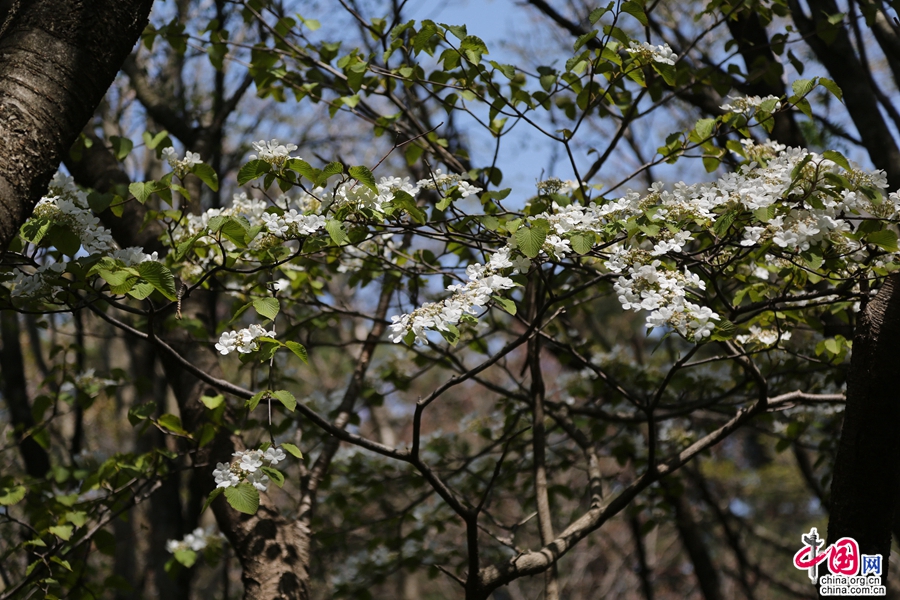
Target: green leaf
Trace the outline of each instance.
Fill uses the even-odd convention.
[[[157,406],[155,402],[150,401],[134,407],[128,411],[128,419],[133,426],[137,425],[142,420],[146,420],[155,413]]]
[[[515,233],[515,237],[518,246],[525,255],[529,258],[535,258],[540,252],[549,232],[549,226],[545,220],[535,220],[530,223],[531,227],[525,226],[520,227]]]
[[[237,511],[247,514],[255,514],[259,506],[259,493],[255,487],[247,483],[241,483],[236,486],[225,488],[225,496],[227,501]]]
[[[203,395],[201,398],[201,402],[208,408],[212,410],[217,408],[223,404],[225,400],[224,396],[221,394],[215,396],[211,396]]]
[[[164,130],[154,135],[147,131],[142,136],[145,143],[148,149],[153,150],[157,149],[168,137],[168,132]],[[165,147],[172,144],[168,143],[161,147]]]
[[[296,408],[297,404],[296,398],[289,392],[285,390],[280,390],[272,392],[272,396],[278,400],[287,408],[289,412],[293,412]]]
[[[838,341],[832,337],[828,339],[824,340],[824,346],[829,353],[836,355],[840,353],[840,345]]]
[[[865,239],[867,243],[873,244],[889,252],[897,252],[900,248],[898,248],[898,237],[896,233],[889,229],[885,229],[868,234]]]
[[[158,424],[163,428],[172,432],[180,434],[185,434],[187,433],[182,426],[181,420],[178,416],[167,413],[159,417]]]
[[[329,177],[343,173],[343,166],[340,162],[334,161],[325,166],[318,178],[317,185],[323,186],[326,184]]]
[[[697,136],[697,141],[701,142],[709,138],[713,133],[715,129],[716,121],[715,119],[699,119],[696,124],[694,130]]]
[[[598,30],[593,30],[578,37],[574,45],[574,51],[576,52],[587,43],[592,39],[596,37],[598,33]]]
[[[800,79],[792,82],[792,89],[795,95],[802,97],[804,96],[814,89],[816,84],[815,80],[811,79]]]
[[[819,78],[818,83],[824,87],[837,98],[841,101],[843,94],[842,90],[835,82],[830,79],[824,78]]]
[[[377,195],[378,194],[378,190],[373,173],[365,166],[352,166],[348,171],[350,176],[354,178]]]
[[[339,246],[349,242],[349,238],[343,228],[343,222],[333,219],[328,219],[326,223],[325,227],[334,243]]]
[[[238,175],[238,185],[242,186],[248,182],[253,180],[269,172],[272,166],[267,162],[259,159],[255,160],[251,160],[240,169]]]
[[[150,181],[148,182],[134,182],[130,184],[128,188],[130,193],[143,205],[153,193],[161,193],[164,197],[168,195],[162,192],[167,192],[169,188],[166,184],[155,181]],[[170,200],[170,195],[167,196]]]
[[[215,488],[210,494],[204,504],[201,510],[201,514],[205,511],[214,500],[224,492],[224,488]]]
[[[289,454],[299,459],[303,459],[302,453],[296,445],[289,443],[284,442],[279,447]]]
[[[292,352],[306,364],[308,364],[308,356],[306,348],[301,344],[297,342],[291,341],[284,343]]]
[[[280,303],[275,297],[265,297],[263,298],[255,298],[252,303],[254,308],[259,315],[270,320],[274,320],[279,312],[280,308]]]
[[[174,559],[179,563],[188,568],[192,567],[195,563],[197,558],[197,553],[190,549],[177,549],[173,555]]]
[[[49,527],[49,532],[66,541],[70,540],[74,529],[71,525],[59,525],[57,526]]]
[[[595,242],[595,235],[592,233],[576,233],[571,235],[569,239],[572,248],[578,255],[583,255],[591,251]]]
[[[496,303],[505,311],[512,315],[516,315],[517,309],[515,302],[513,300],[505,298],[498,296],[492,296]]]
[[[269,467],[261,467],[261,471],[267,475],[273,483],[275,483],[279,488],[283,487],[285,479],[283,474],[275,468]]]
[[[6,506],[13,505],[21,501],[26,496],[26,487],[19,485],[15,485],[11,487],[0,488],[0,506]]]
[[[129,154],[133,147],[133,143],[130,139],[117,136],[110,136],[110,142],[115,156],[118,161],[123,161]]]
[[[137,268],[142,278],[150,284],[169,300],[174,301],[177,299],[173,273],[168,268],[159,262],[149,260],[139,264]]]
[[[830,160],[834,162],[847,171],[851,171],[852,170],[848,160],[839,152],[831,150],[828,150],[822,153],[823,158]]]
[[[635,18],[644,26],[648,26],[649,21],[643,8],[639,3],[629,0],[622,5],[621,11],[631,15]]]
[[[208,187],[214,191],[217,191],[219,187],[218,176],[214,169],[209,165],[205,163],[198,163],[191,168],[191,172],[204,182]]]
[[[246,402],[246,406],[250,412],[251,411],[254,410],[260,402],[263,397],[270,394],[269,390],[264,390],[259,392],[253,396]]]

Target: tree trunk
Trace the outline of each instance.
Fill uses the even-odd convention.
[[[147,23],[152,0],[28,0],[14,3],[0,26],[0,249],[6,249],[45,191],[62,158],[89,120]]]
[[[882,580],[886,586],[894,510],[898,497],[898,465],[900,461],[900,403],[897,396],[896,373],[900,359],[900,274],[888,276],[880,292],[866,305],[855,334],[847,390],[847,402],[834,471],[830,504],[831,513],[828,529],[828,544],[842,537],[852,537],[858,542],[860,554],[882,554]]]

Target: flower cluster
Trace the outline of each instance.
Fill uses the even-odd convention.
[[[214,547],[221,544],[223,537],[221,533],[215,531],[212,527],[204,528],[198,527],[192,532],[186,535],[183,540],[168,540],[166,544],[166,548],[168,552],[174,554],[179,551],[190,550],[195,552],[199,552],[209,547]]]
[[[199,154],[187,150],[183,159],[179,159],[175,150],[171,146],[163,149],[162,154],[177,177],[182,178],[195,166],[203,162]]]
[[[749,333],[735,336],[735,340],[742,345],[753,345],[763,347],[774,346],[779,340],[784,341],[791,339],[791,331],[781,331],[764,329],[753,324],[749,329]]]
[[[297,145],[291,143],[285,144],[281,144],[276,138],[269,141],[261,140],[258,142],[253,142],[252,147],[258,154],[249,156],[251,160],[262,160],[270,164],[278,170],[282,169],[287,160],[291,159],[290,153],[298,149]]]
[[[678,57],[666,43],[658,46],[655,46],[646,42],[639,43],[635,41],[631,41],[626,51],[633,56],[637,56],[648,61],[652,61],[664,64],[674,65]]]
[[[424,179],[417,181],[417,189],[423,189],[436,190],[442,192],[447,192],[456,187],[463,198],[481,192],[482,188],[477,187],[465,181],[461,175],[454,174],[450,173],[446,174],[442,173],[441,169],[436,169],[429,178]]]
[[[93,214],[88,205],[87,194],[76,187],[73,178],[57,173],[51,182],[47,196],[41,199],[34,209],[33,218],[45,219],[53,223],[68,227],[79,237],[82,249],[88,254],[103,253],[110,251],[114,246],[111,232],[100,224],[100,220]]]
[[[510,248],[503,248],[492,255],[487,265],[473,264],[467,267],[468,282],[463,285],[450,285],[447,289],[451,292],[451,296],[439,302],[427,303],[409,314],[393,316],[389,339],[398,344],[411,330],[415,335],[416,341],[427,342],[426,330],[448,331],[451,326],[456,326],[464,314],[476,314],[478,308],[485,306],[493,294],[514,287],[515,283],[508,277],[501,274],[502,271],[516,266],[510,259]]]
[[[262,470],[265,463],[273,467],[286,458],[286,454],[281,448],[270,447],[264,451],[260,450],[244,450],[233,453],[234,460],[230,463],[217,463],[216,468],[213,473],[218,488],[224,488],[233,487],[245,481],[251,484],[259,491],[266,491],[270,479]]]
[[[730,103],[720,106],[721,110],[728,112],[739,114],[750,114],[755,112],[762,104],[771,100],[775,101],[774,107],[770,110],[774,111],[781,108],[780,98],[770,95],[765,97],[756,96],[738,97],[729,96]]]
[[[249,353],[255,351],[258,347],[257,339],[261,337],[273,337],[277,334],[274,330],[268,331],[260,325],[252,324],[247,328],[236,331],[227,331],[222,333],[215,347],[222,355],[226,355],[236,350],[241,353]]]

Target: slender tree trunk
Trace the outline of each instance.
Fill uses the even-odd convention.
[[[861,554],[882,555],[882,580],[886,586],[894,511],[898,498],[898,466],[900,462],[900,399],[897,394],[897,370],[900,365],[900,274],[888,277],[881,289],[865,308],[855,334],[847,390],[847,402],[834,471],[830,500],[829,544],[844,536],[856,539]]]

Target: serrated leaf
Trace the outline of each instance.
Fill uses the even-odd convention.
[[[296,398],[289,391],[283,390],[280,390],[272,392],[272,396],[281,402],[289,412],[293,412],[296,408],[297,404]]]
[[[839,152],[831,150],[823,151],[822,157],[826,159],[830,160],[834,162],[847,171],[851,171],[852,170],[848,160]]]
[[[160,416],[157,422],[164,429],[180,434],[185,434],[187,433],[182,426],[180,418],[173,414],[166,413]]]
[[[301,344],[297,342],[291,341],[284,343],[293,353],[305,363],[308,364],[308,356],[306,348]]]
[[[152,260],[148,260],[141,263],[137,266],[138,271],[143,279],[149,283],[164,296],[173,302],[177,299],[174,278],[173,274],[167,267],[160,263]]]
[[[519,248],[528,258],[535,258],[540,252],[549,232],[549,228],[546,223],[542,226],[537,225],[538,221],[533,221],[530,227],[523,226],[516,230],[515,235],[516,241]]]
[[[66,541],[70,540],[74,530],[71,525],[59,525],[47,528],[49,532]]]
[[[867,235],[865,239],[867,243],[873,244],[889,252],[897,252],[900,248],[898,248],[898,236],[893,230],[887,229],[874,232]]]
[[[343,227],[343,222],[333,219],[326,220],[325,228],[333,241],[338,246],[343,245],[350,241]]]
[[[238,175],[238,185],[243,185],[267,173],[271,170],[271,165],[267,162],[260,159],[252,160],[240,168]]]
[[[11,487],[0,488],[0,506],[6,506],[13,505],[21,501],[26,496],[26,488],[20,485],[16,485]]]
[[[514,301],[510,299],[504,298],[500,296],[491,296],[495,301],[503,310],[512,315],[516,315],[517,307]]]
[[[349,175],[358,181],[377,195],[379,193],[373,173],[365,166],[354,166],[349,168]]]
[[[224,396],[221,394],[215,396],[211,396],[203,395],[201,398],[201,402],[208,408],[212,410],[217,408],[223,404],[225,400]]]
[[[267,475],[272,482],[276,484],[279,488],[283,487],[285,479],[283,474],[278,470],[274,468],[270,467],[261,467],[261,471]]]
[[[828,90],[829,92],[842,102],[843,93],[842,90],[833,80],[825,78],[819,78],[818,83]]]
[[[173,554],[174,559],[185,567],[188,568],[192,567],[195,563],[197,558],[197,553],[190,549],[185,548],[176,550]]]
[[[645,12],[642,6],[636,2],[630,0],[622,4],[621,11],[631,15],[637,19],[643,26],[647,27],[649,22]]]
[[[140,421],[148,418],[154,414],[157,406],[155,402],[150,401],[134,407],[129,410],[128,415],[128,419],[133,426],[137,425]]]
[[[160,193],[164,191],[168,191],[168,186],[160,182],[152,181],[147,182],[134,182],[130,184],[128,188],[130,193],[143,205],[150,197],[154,193]]]
[[[697,121],[694,129],[699,141],[703,141],[709,138],[713,133],[715,129],[716,121],[715,119],[701,119]]]
[[[574,51],[576,52],[587,43],[592,39],[596,37],[598,33],[598,30],[593,30],[582,35],[577,38],[574,44]]]
[[[133,143],[130,139],[117,136],[111,136],[110,141],[113,151],[113,153],[118,161],[123,161],[131,151],[133,147]]]
[[[792,89],[795,95],[802,97],[804,96],[814,89],[816,84],[815,80],[811,79],[800,79],[792,82]]]
[[[326,184],[329,177],[343,173],[343,166],[340,162],[334,161],[326,165],[319,176],[318,185],[323,186]]]
[[[584,255],[592,250],[595,240],[595,236],[591,233],[574,233],[569,239],[572,248],[578,255]]]
[[[270,393],[269,390],[264,390],[254,395],[246,401],[246,406],[249,411],[253,411],[264,397]]]
[[[205,163],[198,163],[191,168],[191,172],[204,182],[208,187],[214,191],[217,191],[219,187],[218,176],[214,169],[209,165]]]
[[[226,488],[224,493],[227,501],[237,511],[247,514],[255,514],[259,506],[259,491],[249,483],[241,483],[236,486]]]
[[[277,298],[271,297],[265,297],[263,298],[255,298],[252,303],[254,308],[259,315],[267,319],[274,320],[280,311],[280,303]]]
[[[284,442],[279,447],[289,454],[299,459],[303,459],[302,453],[296,445],[289,443]]]

